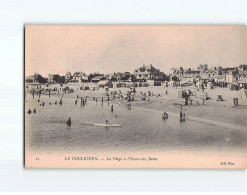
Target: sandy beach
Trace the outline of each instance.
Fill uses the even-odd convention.
[[[235,126],[246,127],[246,99],[244,99],[239,91],[233,91],[226,88],[216,88],[212,89],[206,88],[203,93],[202,90],[196,91],[196,88],[193,86],[183,87],[179,87],[176,89],[172,87],[154,86],[150,86],[148,87],[140,87],[136,88],[135,100],[131,102],[132,106],[136,107],[152,109],[160,111],[164,111],[172,113],[179,115],[179,104],[183,104],[183,110],[186,114],[186,117],[193,117],[199,120],[203,121],[206,119],[211,120],[216,122],[220,122],[228,124],[232,124]],[[102,96],[106,101],[106,91],[102,88],[97,88],[99,89],[94,91],[90,90],[80,90],[80,84],[69,84],[62,86],[64,87],[68,86],[69,88],[73,88],[75,92],[71,93],[64,94],[64,97],[68,98],[72,98],[76,99],[77,95],[80,97],[84,97],[88,96],[89,102],[94,97],[98,97],[100,102]],[[192,92],[196,92],[196,97],[192,95],[192,106],[190,102],[188,106],[184,106],[185,100],[178,97],[178,91],[184,90],[188,90],[189,88]],[[142,101],[140,98],[140,92],[147,93],[150,91],[157,95],[160,94],[160,97],[150,96],[148,101]],[[125,94],[131,89],[127,88],[110,88],[109,92],[117,91],[117,93],[120,89],[122,93]],[[118,104],[120,100],[110,97],[110,104]],[[239,106],[233,106],[233,98],[239,98]],[[202,96],[207,93],[210,99],[205,101],[203,106]],[[222,95],[224,101],[216,101],[218,94]],[[50,88],[59,87],[58,83],[50,86]],[[53,97],[61,97],[61,92],[59,96],[55,91]],[[195,106],[195,101],[198,101],[201,105]],[[127,104],[127,101],[123,101],[123,104]],[[166,96],[166,89],[168,90],[168,94]]]

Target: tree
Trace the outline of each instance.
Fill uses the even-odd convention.
[[[60,83],[65,83],[65,76],[60,76],[57,78],[57,82]]]
[[[46,83],[47,81],[43,76],[37,73],[35,73],[34,76],[35,80],[36,80],[40,83]]]

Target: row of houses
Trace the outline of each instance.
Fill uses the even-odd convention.
[[[89,79],[90,75],[88,75],[83,72],[79,71],[72,74],[68,71],[64,76],[60,76],[59,74],[49,74],[47,78],[46,78],[48,83],[58,83],[61,77],[64,77],[64,81],[67,82],[76,82],[81,83],[88,82],[92,82],[96,83],[103,80],[119,81],[124,82],[122,81],[129,82],[133,81],[138,82],[146,82],[149,80],[156,80],[163,81],[167,79],[165,73],[160,71],[160,70],[155,68],[152,64],[148,65],[149,66],[144,65],[137,69],[132,72],[132,73],[128,72],[120,73],[121,72],[110,74],[104,75],[95,73],[90,76],[93,77]],[[37,82],[37,81],[34,76],[32,76],[26,78],[26,82]]]
[[[210,82],[210,83],[219,84],[219,85],[224,84],[223,86],[237,86],[245,88],[247,77],[246,79],[247,71],[247,65],[244,64],[237,67],[230,67],[224,68],[220,66],[216,67],[211,67],[209,68],[207,64],[200,64],[197,68],[196,70],[190,68],[186,69],[181,68],[183,67],[177,68],[172,68],[169,75],[172,80],[177,82],[181,85],[186,84],[184,83],[193,84],[198,83],[198,82],[206,84]]]
[[[63,77],[58,74],[49,74],[47,78],[45,78],[47,83],[67,83],[71,82],[80,83],[86,83],[90,82],[95,83],[107,83],[107,81],[113,82],[126,83],[134,82],[135,83],[147,83],[150,85],[162,85],[163,82],[167,82],[172,81],[181,86],[186,84],[191,85],[189,84],[203,83],[207,84],[208,82],[233,84],[236,83],[247,85],[246,79],[247,71],[247,65],[244,64],[237,67],[224,68],[220,66],[216,67],[210,67],[206,64],[201,64],[195,69],[190,68],[184,69],[183,67],[177,68],[171,68],[169,73],[166,74],[153,66],[152,64],[148,65],[144,65],[134,70],[132,73],[128,72],[121,73],[105,74],[106,75],[96,73],[88,75],[83,72],[79,71],[72,74],[68,71]],[[38,78],[37,74],[26,78],[26,82],[38,82]]]

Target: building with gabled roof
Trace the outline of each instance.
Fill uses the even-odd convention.
[[[100,81],[103,81],[107,79],[103,76],[97,76],[92,78],[92,82],[97,83]]]
[[[157,69],[151,64],[147,66],[145,65],[144,65],[141,67],[135,70],[134,71],[131,75],[135,78],[132,78],[137,81],[146,82],[148,80],[159,80],[163,81],[166,75],[158,69]]]
[[[78,71],[79,72],[75,72],[73,75],[73,80],[76,82],[82,83],[83,82],[87,82],[88,81],[88,77],[84,72]]]

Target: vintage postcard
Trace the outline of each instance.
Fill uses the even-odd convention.
[[[245,169],[247,165],[246,117],[247,93],[247,26],[213,26],[117,25],[110,26],[78,25],[25,25],[25,80],[24,84],[25,148],[25,168],[158,168]]]

